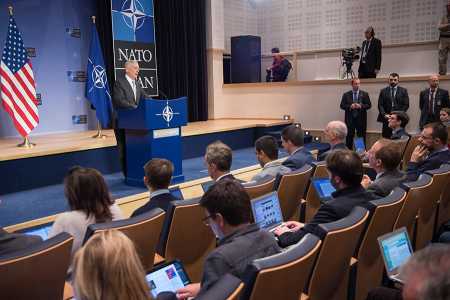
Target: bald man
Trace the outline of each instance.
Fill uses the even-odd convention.
[[[439,75],[432,75],[429,79],[429,88],[423,90],[420,94],[420,100],[419,105],[421,113],[419,124],[421,129],[428,123],[439,122],[440,118],[440,110],[445,107],[449,107],[449,95],[448,91],[443,89],[439,88]]]

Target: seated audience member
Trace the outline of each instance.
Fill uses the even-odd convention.
[[[407,169],[407,181],[415,181],[422,172],[439,168],[442,164],[450,162],[450,152],[447,146],[448,134],[447,129],[442,123],[431,123],[426,125],[425,125],[421,135],[419,138],[420,143],[414,150],[411,156],[410,162],[408,162]]]
[[[155,208],[161,208],[166,212],[171,201],[178,200],[169,191],[168,187],[169,187],[173,171],[173,164],[165,159],[155,158],[146,163],[144,170],[145,175],[143,179],[150,192],[150,200],[144,205],[133,212],[132,217],[148,212]]]
[[[177,291],[178,298],[183,299],[194,297],[207,290],[225,274],[230,273],[235,276],[242,279],[245,269],[253,260],[279,253],[280,250],[274,237],[268,232],[259,230],[258,224],[250,224],[252,220],[250,200],[248,195],[240,184],[233,180],[222,180],[211,187],[202,197],[200,204],[205,210],[205,215],[204,222],[208,225],[219,240],[217,248],[210,253],[206,259],[204,266],[203,275],[201,283],[197,283],[191,284]]]
[[[304,143],[304,134],[302,129],[299,124],[294,124],[287,127],[282,130],[281,139],[283,148],[291,155],[281,164],[293,170],[300,169],[306,164],[310,164],[313,160],[312,154],[303,147]]]
[[[42,238],[38,236],[15,233],[9,233],[0,227],[0,256],[7,255],[13,252],[25,249],[41,242],[42,242]]]
[[[116,205],[111,197],[104,179],[100,172],[92,168],[85,168],[77,166],[72,168],[65,177],[64,182],[64,191],[69,205],[70,211],[62,213],[58,215],[49,233],[50,238],[62,232],[66,232],[72,235],[74,238],[72,249],[72,255],[81,247],[87,227],[92,224],[107,222],[123,218],[120,208]]]
[[[320,232],[318,232],[318,225],[321,224],[336,221],[347,216],[355,206],[360,206],[365,207],[367,202],[379,198],[375,195],[367,191],[361,186],[361,182],[363,175],[363,167],[361,159],[356,153],[349,150],[335,150],[328,155],[326,159],[326,163],[332,185],[336,190],[332,195],[332,199],[322,204],[310,223],[304,225],[295,221],[290,221],[286,222],[286,226],[273,231],[278,237],[280,246],[285,247],[296,243],[302,239],[307,233],[311,233],[320,236]]]
[[[431,245],[414,253],[400,269],[401,276],[404,280],[404,284],[402,290],[392,288],[382,287],[376,288],[369,293],[367,300],[450,300],[450,295],[449,291],[450,287],[450,272],[448,271],[450,267],[450,246],[441,244],[431,244]]]
[[[392,140],[396,140],[404,138],[408,138],[411,136],[406,132],[405,128],[406,126],[409,122],[409,117],[406,112],[400,111],[392,111],[388,119],[388,127],[392,129],[392,134],[390,139]]]
[[[327,125],[324,131],[325,139],[329,142],[330,146],[331,146],[329,150],[319,155],[318,160],[321,161],[325,160],[327,155],[332,151],[338,149],[348,149],[346,146],[347,127],[344,122],[340,121],[330,121]]]
[[[255,145],[255,151],[257,159],[262,167],[261,172],[257,174],[253,177],[251,181],[259,182],[268,179],[275,177],[279,174],[284,174],[290,172],[290,169],[287,167],[282,165],[281,162],[276,161],[278,158],[278,145],[277,141],[274,137],[266,135],[267,136],[263,136],[256,140]]]
[[[385,139],[381,139],[374,144],[368,152],[369,162],[370,167],[376,171],[376,179],[373,181],[365,174],[361,183],[363,187],[381,197],[385,197],[386,196],[405,179],[405,174],[401,172],[398,167],[401,161],[402,155],[400,146],[394,142]]]
[[[92,236],[82,248],[76,254],[74,260],[74,278],[73,282],[75,297],[79,300],[119,300],[123,299],[146,300],[150,299],[149,288],[145,279],[145,273],[132,241],[124,234],[116,230],[110,230],[97,233]]]
[[[232,161],[232,151],[230,147],[220,141],[216,141],[208,145],[206,151],[204,159],[207,167],[209,176],[216,182],[223,179],[234,179],[234,176],[230,172]]]
[[[449,127],[450,125],[450,108],[442,108],[440,112],[440,120],[445,126]]]
[[[269,82],[282,82],[286,81],[287,78],[289,73],[292,68],[292,66],[290,62],[285,57],[280,54],[280,52],[279,48],[272,48],[271,51],[273,55],[273,61],[272,65],[268,68],[266,70],[267,74],[266,75],[266,81]]]

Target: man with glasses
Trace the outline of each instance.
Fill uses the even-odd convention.
[[[439,168],[441,165],[450,162],[450,152],[447,146],[448,133],[446,128],[443,124],[435,122],[435,123],[426,124],[419,138],[420,144],[414,150],[411,156],[410,162],[408,162],[407,171],[407,181],[415,181],[422,172]]]
[[[229,273],[243,280],[243,275],[246,268],[253,260],[279,253],[280,249],[273,235],[265,231],[260,231],[257,224],[252,224],[250,198],[242,186],[234,180],[225,179],[218,182],[211,187],[202,197],[200,204],[205,210],[205,217],[203,220],[205,225],[209,226],[219,240],[217,248],[208,255],[204,264],[203,277],[201,283],[194,283],[178,290],[177,295],[178,299],[185,299],[197,296],[211,287],[225,274]]]
[[[361,78],[376,78],[376,77],[380,70],[381,65],[382,53],[382,44],[379,39],[375,38],[375,34],[374,29],[371,25],[366,29],[365,34],[366,40],[362,43],[360,63],[358,71],[358,77]]]
[[[394,111],[399,111],[406,112],[409,107],[409,98],[407,90],[405,88],[398,86],[399,80],[399,75],[396,73],[391,73],[389,77],[389,86],[385,88],[380,91],[378,102],[378,107],[379,113],[377,118],[377,122],[381,122],[383,127],[382,128],[382,136],[385,138],[391,138],[392,131],[388,124],[390,113]]]
[[[439,75],[432,75],[429,79],[429,88],[421,91],[419,101],[419,105],[421,112],[419,124],[422,130],[426,124],[439,121],[440,114],[440,110],[445,107],[450,107],[449,95],[448,91],[443,89],[439,88]]]

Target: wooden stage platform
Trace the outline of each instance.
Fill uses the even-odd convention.
[[[18,148],[16,145],[21,142],[20,138],[10,138],[0,139],[0,162],[19,159],[36,157],[82,151],[116,146],[116,142],[113,130],[105,130],[102,132],[106,135],[106,139],[97,139],[91,138],[97,131],[90,131],[76,132],[31,136],[30,138],[33,143],[36,143],[36,147],[29,149]],[[185,137],[236,130],[259,127],[270,127],[291,124],[292,120],[268,119],[218,119],[205,121],[188,123],[187,126],[182,127],[182,136]]]

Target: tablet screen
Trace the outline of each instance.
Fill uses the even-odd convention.
[[[174,292],[190,283],[190,281],[181,264],[179,261],[174,261],[148,274],[146,277],[147,282],[150,288],[151,295],[156,298],[158,294],[165,291]]]

